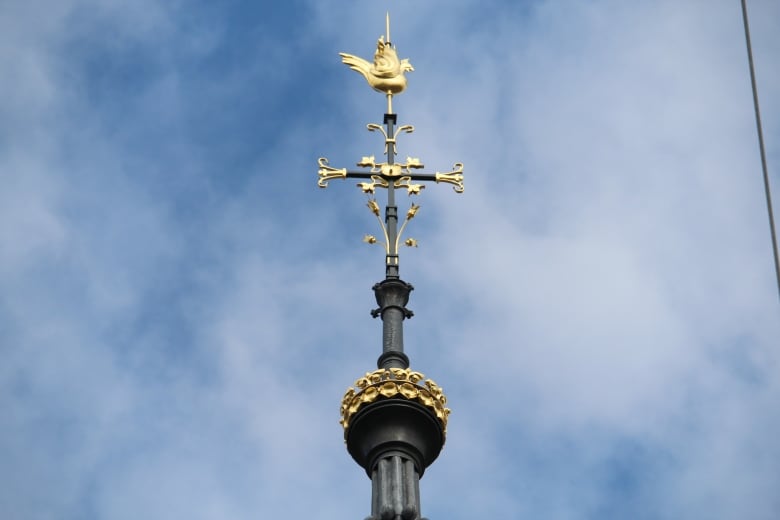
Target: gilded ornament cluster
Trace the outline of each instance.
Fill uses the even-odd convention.
[[[378,370],[368,373],[356,381],[353,387],[348,388],[341,402],[341,423],[346,432],[349,426],[351,418],[364,406],[383,398],[391,398],[398,397],[418,402],[430,410],[440,422],[445,433],[450,409],[446,407],[447,400],[441,388],[432,379],[425,379],[423,374],[409,369],[392,368]]]

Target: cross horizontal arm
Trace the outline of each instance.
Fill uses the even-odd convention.
[[[346,171],[339,177],[344,178],[367,179],[375,179],[380,178],[388,183],[392,181],[397,181],[402,179],[407,182],[411,180],[416,181],[430,181],[438,183],[446,183],[454,185],[454,190],[459,193],[464,192],[463,179],[463,165],[458,162],[452,172],[442,173],[438,172],[434,173],[405,173],[400,176],[388,176],[382,175],[369,171]]]
[[[402,176],[394,177],[384,176],[376,173],[368,172],[347,171],[343,178],[369,179],[376,176],[381,177],[388,181],[399,178]],[[444,174],[439,173],[430,174],[423,173],[419,174],[404,174],[403,177],[407,177],[412,180],[421,181],[432,181],[436,182],[437,177]]]

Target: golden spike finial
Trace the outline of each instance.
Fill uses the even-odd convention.
[[[386,40],[388,44],[391,43],[390,30],[390,21],[389,10],[386,14]]]

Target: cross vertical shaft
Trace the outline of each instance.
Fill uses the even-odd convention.
[[[398,212],[395,200],[395,182],[390,182],[387,188],[387,204],[385,214],[385,220],[387,231],[388,239],[386,259],[386,279],[399,279],[399,259],[397,247],[398,221]],[[384,116],[384,122],[386,129],[386,137],[394,136],[394,126],[396,122],[396,115],[392,113],[386,113]],[[394,165],[395,144],[394,140],[386,145],[387,165]]]

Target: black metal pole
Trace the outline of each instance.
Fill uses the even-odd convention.
[[[749,65],[756,123],[758,136],[765,194],[770,228],[776,278],[778,293],[780,299],[780,263],[772,205],[770,183],[767,164],[760,113],[755,74],[751,41],[749,29],[746,0],[742,0],[741,2]]]

